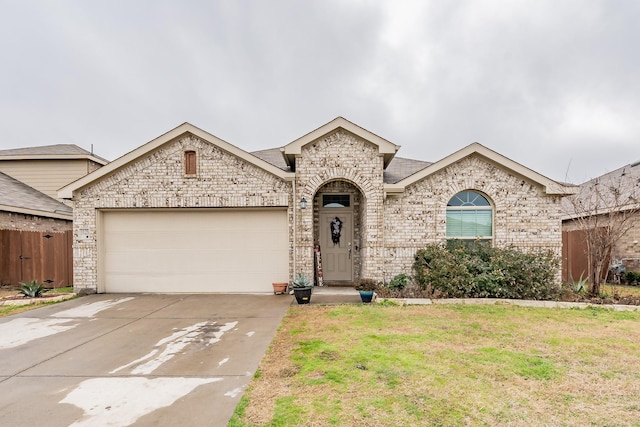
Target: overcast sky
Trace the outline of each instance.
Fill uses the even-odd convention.
[[[112,160],[187,121],[247,151],[283,146],[340,115],[402,147],[397,156],[436,161],[476,141],[550,178],[578,183],[640,159],[640,0],[434,1],[271,1],[0,0],[0,149],[71,142]]]

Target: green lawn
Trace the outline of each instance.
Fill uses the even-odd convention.
[[[615,312],[604,309],[539,309],[510,306],[353,306],[297,306],[290,309],[229,426],[410,426],[423,425],[446,426],[475,425],[542,426],[640,426],[640,312]]]

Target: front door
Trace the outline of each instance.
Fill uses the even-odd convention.
[[[338,281],[352,281],[353,277],[352,273],[353,269],[353,212],[342,210],[332,210],[330,211],[322,211],[319,216],[320,222],[319,233],[323,267],[323,277],[325,282]]]

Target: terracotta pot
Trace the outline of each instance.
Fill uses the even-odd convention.
[[[287,291],[288,283],[286,282],[273,282],[272,285],[274,294],[285,294]]]

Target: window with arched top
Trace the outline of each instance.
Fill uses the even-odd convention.
[[[488,199],[480,193],[472,190],[465,190],[453,196],[449,201],[447,205],[446,222],[446,234],[448,239],[454,239],[481,240],[490,241],[493,237],[493,209]]]

